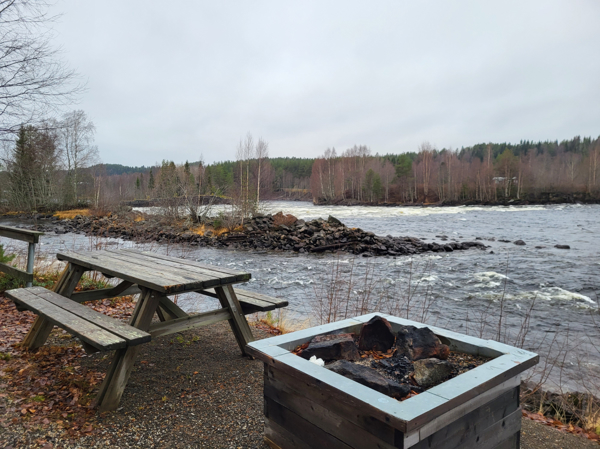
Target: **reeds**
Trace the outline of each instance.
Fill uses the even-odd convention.
[[[508,307],[507,286],[510,261],[507,256],[502,293],[498,299],[489,301],[483,308],[473,312],[465,311],[464,326],[458,331],[484,339],[491,339],[540,354],[540,363],[525,374],[521,397],[522,405],[528,409],[592,432],[600,432],[600,374],[596,365],[592,366],[589,361],[595,359],[589,353],[585,360],[579,355],[575,364],[568,360],[573,354],[577,354],[582,340],[572,336],[568,327],[562,330],[559,338],[558,331],[544,333],[542,337],[533,337],[531,333],[532,318],[538,304],[536,295],[524,310],[515,311]],[[420,263],[410,260],[408,274],[391,284],[377,274],[373,263],[367,262],[362,273],[357,270],[356,258],[343,258],[339,255],[331,264],[321,283],[314,285],[314,298],[310,301],[311,313],[318,325],[373,312],[382,312],[433,325],[443,316],[443,306],[439,300],[439,296],[425,280],[431,278],[431,260],[424,259]],[[572,386],[565,378],[567,368],[571,373],[571,379],[576,378],[579,391],[573,393]],[[448,319],[442,326],[456,329],[457,323]],[[600,359],[600,349],[590,340],[596,352],[596,359]],[[600,319],[593,330],[596,335],[600,332]],[[597,315],[600,311],[600,305],[591,312]]]

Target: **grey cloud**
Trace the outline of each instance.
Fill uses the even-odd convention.
[[[87,79],[89,89],[78,106],[86,111],[97,126],[97,143],[104,162],[147,165],[162,159],[196,160],[202,152],[207,161],[233,159],[238,140],[248,131],[269,141],[271,156],[316,156],[332,145],[341,150],[354,144],[366,144],[379,153],[414,151],[422,140],[453,148],[485,141],[518,141],[522,139],[562,139],[579,134],[597,136],[600,119],[600,57],[600,32],[595,24],[600,8],[595,1],[409,2],[306,1],[206,2],[107,1],[94,3],[66,0],[58,2],[53,9],[64,14],[56,26],[56,43],[64,48],[64,58]]]

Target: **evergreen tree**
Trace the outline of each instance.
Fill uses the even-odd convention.
[[[155,182],[152,168],[151,167],[149,175],[148,188],[151,191],[153,191],[155,187]]]

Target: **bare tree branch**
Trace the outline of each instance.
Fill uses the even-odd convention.
[[[21,126],[28,124],[37,125],[51,112],[55,112],[59,107],[73,102],[75,98],[84,88],[76,82],[77,75],[60,60],[60,51],[51,46],[52,34],[46,25],[56,19],[45,12],[50,3],[43,1],[19,0],[0,0],[0,140],[13,139]]]

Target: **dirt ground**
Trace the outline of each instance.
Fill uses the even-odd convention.
[[[53,426],[24,428],[21,424],[0,428],[0,447],[11,448],[40,447],[57,448],[263,448],[263,399],[262,395],[263,373],[262,362],[242,357],[227,323],[221,323],[204,328],[158,339],[143,347],[122,399],[121,406],[116,412],[92,415],[88,421],[94,431],[76,438]],[[571,434],[567,434],[533,421],[524,420],[521,443],[523,449],[538,448],[598,448],[596,443]],[[99,353],[79,360],[81,364],[105,370],[111,355]],[[253,329],[255,336],[260,339],[269,336],[264,331]]]

